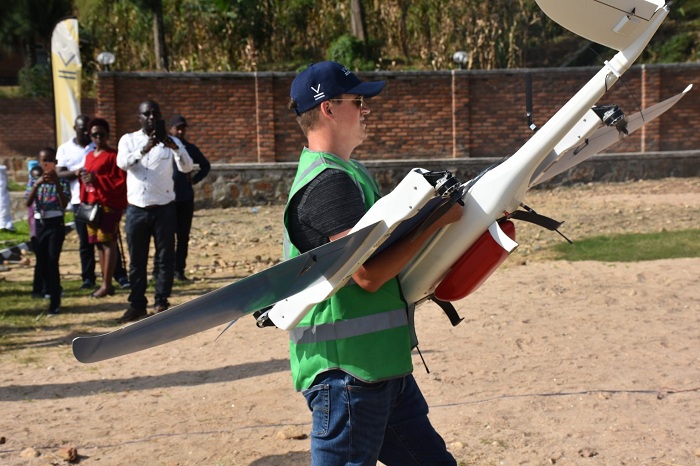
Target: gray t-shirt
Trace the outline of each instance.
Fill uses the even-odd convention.
[[[288,230],[292,243],[303,253],[329,242],[329,237],[350,229],[356,224],[366,212],[362,194],[349,175],[341,170],[333,169],[326,169],[313,180],[297,192],[291,201],[288,210],[289,225]]]

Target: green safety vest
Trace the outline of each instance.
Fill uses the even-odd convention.
[[[334,369],[340,369],[363,381],[374,382],[402,376],[412,372],[411,343],[407,306],[402,295],[398,279],[394,278],[383,285],[378,291],[371,293],[354,284],[344,286],[331,298],[314,306],[295,328],[290,333],[290,354],[291,368],[295,389],[299,391],[308,388],[319,373]],[[303,187],[327,168],[340,169],[348,174],[362,192],[366,209],[370,208],[380,197],[377,184],[361,163],[351,160],[347,162],[329,153],[315,152],[305,148],[301,156],[297,173],[289,195],[289,201]],[[288,201],[284,216],[285,230],[285,258],[295,257],[300,253],[288,239]]]

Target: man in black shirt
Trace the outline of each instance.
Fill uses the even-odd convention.
[[[176,217],[177,221],[176,230],[175,273],[174,278],[179,281],[189,281],[185,274],[186,260],[194,210],[194,193],[193,186],[200,182],[210,172],[210,164],[199,148],[186,139],[186,133],[188,125],[186,119],[180,115],[172,116],[170,124],[170,134],[179,138],[184,145],[194,164],[198,164],[199,169],[194,175],[174,170],[173,175],[175,195]]]

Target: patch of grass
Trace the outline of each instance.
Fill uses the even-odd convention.
[[[628,234],[593,237],[574,242],[574,244],[562,243],[555,245],[554,249],[557,254],[556,260],[581,261],[585,260],[611,262],[631,262],[692,257],[700,257],[700,229],[691,229],[672,232],[668,231],[646,234]]]
[[[5,231],[0,231],[0,249],[2,249],[22,242],[29,241],[30,237],[28,221],[24,220],[19,221],[13,221],[13,225],[15,229],[15,232]]]
[[[21,97],[21,92],[19,86],[0,86],[0,99],[8,99],[17,98]]]
[[[26,220],[20,220],[18,221],[13,221],[13,225],[15,229],[15,232],[4,231],[0,231],[0,250],[24,242],[28,242],[30,239],[29,225]],[[66,212],[65,217],[65,222],[68,223],[74,221],[73,212]]]
[[[35,299],[31,298],[31,283],[20,281],[2,281],[0,284],[0,300],[3,304],[3,309],[0,313],[0,349],[6,348],[12,341],[12,336],[22,333],[35,330],[37,326],[37,317],[42,307],[48,307],[48,303],[43,300]]]
[[[9,191],[18,192],[24,192],[26,189],[26,184],[17,182],[13,180],[8,180],[8,189]]]
[[[0,282],[0,300],[2,307],[0,314],[0,352],[13,348],[19,338],[21,338],[30,332],[36,331],[44,326],[46,317],[42,312],[48,309],[49,301],[45,299],[31,298],[32,283],[28,281],[13,281],[5,280]],[[84,296],[84,291],[79,289],[80,282],[75,280],[62,280],[61,284],[64,289],[64,299]]]

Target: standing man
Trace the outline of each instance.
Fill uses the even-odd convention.
[[[175,272],[174,278],[179,281],[189,281],[185,274],[186,262],[194,209],[194,193],[193,186],[206,177],[210,170],[210,163],[198,148],[186,139],[186,133],[188,125],[184,117],[176,114],[170,121],[170,134],[178,138],[183,144],[194,164],[198,164],[199,170],[194,175],[174,170],[173,175],[177,224],[176,229]]]
[[[88,124],[90,117],[86,115],[79,115],[74,122],[75,137],[59,146],[56,155],[56,172],[60,178],[68,180],[70,183],[72,212],[76,212],[80,201],[80,191],[79,176],[84,164],[85,156],[94,148],[89,133]],[[75,228],[79,238],[79,251],[81,266],[82,289],[95,289],[96,278],[95,271],[95,257],[94,246],[88,242],[87,225],[83,220],[75,219]]]
[[[158,272],[155,285],[155,313],[162,312],[170,306],[168,300],[172,289],[174,268],[175,202],[173,169],[188,173],[192,170],[192,161],[181,141],[175,137],[156,132],[157,123],[162,117],[159,106],[155,101],[147,100],[138,105],[141,130],[121,136],[118,146],[117,165],[127,172],[127,206],[126,230],[130,259],[129,275],[131,290],[129,297],[130,306],[117,322],[124,323],[138,320],[146,316],[148,301],[146,297],[148,256],[151,237],[154,237],[156,254],[154,258]]]
[[[456,465],[455,461],[428,419],[428,406],[412,375],[411,339],[412,321],[397,278],[399,272],[437,230],[461,218],[463,207],[456,205],[411,242],[410,236],[398,241],[362,265],[353,276],[354,284],[344,287],[331,298],[315,306],[291,333],[290,360],[295,388],[302,392],[312,413],[311,453],[313,465],[375,464],[378,460],[387,465],[429,464]],[[362,164],[350,158],[353,151],[367,136],[368,99],[383,91],[385,82],[361,82],[354,74],[336,62],[322,62],[310,66],[296,77],[292,83],[290,107],[296,112],[298,122],[308,141],[308,147],[303,149],[284,215],[285,236],[292,244],[284,244],[291,257],[346,235],[380,196],[377,184]]]
[[[79,115],[74,122],[75,137],[61,145],[56,152],[57,167],[56,172],[60,178],[68,180],[70,184],[71,196],[71,211],[76,212],[80,201],[80,188],[79,177],[84,165],[86,155],[94,149],[94,145],[91,140],[88,125],[90,117],[86,115]],[[74,219],[75,228],[79,238],[79,252],[81,264],[81,277],[83,281],[81,289],[94,289],[96,285],[95,264],[95,246],[88,241],[87,224],[82,220]],[[117,248],[117,265],[113,276],[118,282],[121,288],[129,288],[129,282],[119,250]]]

